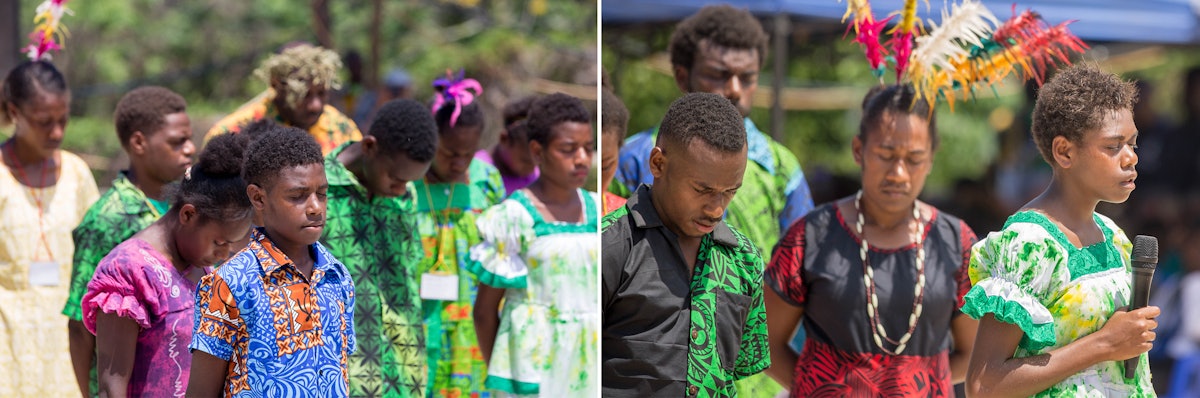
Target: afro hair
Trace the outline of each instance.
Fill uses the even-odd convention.
[[[709,93],[688,93],[672,103],[661,123],[656,143],[660,146],[676,145],[683,147],[698,139],[718,150],[731,153],[743,150],[748,143],[744,121],[737,108],[727,99],[721,95]]]
[[[183,97],[167,88],[155,86],[146,86],[134,89],[123,96],[117,105],[114,114],[116,131],[121,144],[126,145],[134,133],[139,131],[148,136],[156,133],[164,127],[166,123],[165,116],[186,111],[187,103]]]
[[[417,101],[406,99],[398,99],[387,102],[379,109],[368,131],[368,135],[374,137],[385,154],[391,154],[402,153],[412,160],[420,162],[427,162],[432,161],[437,148],[439,136],[437,126],[432,116],[426,108]]]
[[[264,187],[269,186],[272,179],[276,177],[280,171],[288,168],[313,164],[323,164],[323,159],[320,147],[308,133],[297,128],[274,125],[269,129],[260,133],[254,137],[249,137],[252,141],[246,151],[243,166],[242,175],[246,183]]]
[[[551,140],[552,130],[558,124],[566,122],[591,123],[590,112],[579,99],[563,93],[555,93],[538,99],[531,106],[526,124],[530,141],[535,141],[547,146]]]
[[[1047,162],[1054,165],[1052,150],[1052,144],[1055,137],[1062,136],[1075,143],[1082,142],[1085,132],[1100,128],[1120,111],[1131,111],[1137,99],[1137,92],[1134,85],[1113,74],[1102,71],[1095,65],[1078,64],[1059,71],[1039,90],[1032,116],[1032,131],[1034,140],[1040,153]]]
[[[679,23],[672,34],[669,43],[669,52],[672,65],[685,67],[690,70],[695,64],[695,58],[701,42],[706,40],[710,43],[726,48],[756,50],[760,66],[767,52],[768,36],[757,19],[746,10],[727,5],[710,5],[702,8],[696,13]]]

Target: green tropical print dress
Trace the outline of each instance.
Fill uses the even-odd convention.
[[[471,262],[466,266],[486,285],[506,289],[500,321],[485,387],[505,394],[550,397],[596,397],[599,392],[599,378],[595,371],[598,362],[597,349],[600,318],[598,303],[597,195],[578,189],[584,213],[584,223],[568,223],[547,221],[530,200],[528,190],[522,189],[514,192],[509,199],[483,213],[477,222],[482,242],[471,249]]]
[[[458,398],[473,397],[485,398],[490,396],[484,386],[486,367],[476,339],[472,311],[477,289],[477,278],[463,266],[468,260],[470,247],[481,242],[475,221],[481,212],[503,200],[505,190],[499,173],[495,167],[476,159],[471,161],[468,170],[469,183],[451,183],[428,184],[424,181],[413,182],[414,204],[416,208],[417,229],[425,252],[420,267],[421,273],[456,274],[458,285],[457,300],[449,301],[422,299],[422,305],[426,330],[426,345],[429,372],[426,396]]]
[[[1035,211],[1021,211],[1010,217],[1001,231],[991,233],[973,247],[968,271],[973,286],[966,296],[962,312],[977,319],[991,312],[1000,321],[1019,326],[1025,333],[1013,357],[1027,357],[1046,353],[1099,330],[1116,309],[1129,303],[1131,274],[1130,253],[1132,244],[1123,231],[1110,219],[1097,213],[1092,217],[1104,234],[1104,241],[1082,248],[1076,248],[1056,225],[1043,214]],[[1124,379],[1123,361],[1109,361],[1096,364],[1035,395],[1039,397],[1155,397],[1146,355],[1142,354],[1134,379]]]

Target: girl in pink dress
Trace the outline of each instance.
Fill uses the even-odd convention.
[[[242,155],[248,137],[244,135],[225,135],[214,139],[207,145],[198,162],[183,178],[171,208],[162,218],[117,246],[101,261],[82,301],[83,321],[88,330],[96,335],[100,391],[110,397],[154,397],[183,396],[187,387],[191,358],[187,348],[192,339],[195,289],[200,278],[211,271],[211,265],[218,263],[243,246],[251,223],[252,209],[246,192],[246,184],[240,175]]]

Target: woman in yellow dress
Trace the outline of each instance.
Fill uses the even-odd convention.
[[[72,231],[99,193],[89,167],[78,156],[60,149],[68,120],[70,93],[63,76],[48,60],[26,61],[9,72],[0,91],[0,128],[13,124],[12,134],[0,146],[0,397],[54,397],[79,396],[80,392],[72,372],[68,348],[67,318],[59,312],[67,297],[73,249]]]

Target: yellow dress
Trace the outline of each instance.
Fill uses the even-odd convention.
[[[61,150],[61,170],[57,185],[42,189],[32,189],[17,182],[10,168],[0,161],[0,397],[79,397],[80,392],[73,373],[68,348],[67,317],[61,314],[61,307],[67,298],[74,245],[71,232],[99,194],[91,171],[79,156]],[[31,273],[31,267],[48,263],[47,259],[56,262],[57,267],[44,267]],[[45,212],[40,218],[36,198],[41,200]]]

